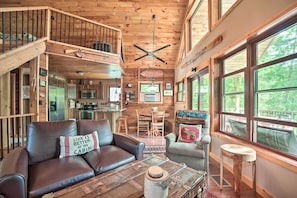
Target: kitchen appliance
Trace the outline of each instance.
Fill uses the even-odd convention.
[[[49,121],[62,120],[64,120],[64,113],[65,109],[64,104],[65,97],[64,88],[53,86],[49,86]]]
[[[81,99],[95,99],[96,97],[96,90],[82,90],[81,93]]]
[[[81,110],[79,115],[81,120],[93,120],[94,118],[94,111],[92,110]]]

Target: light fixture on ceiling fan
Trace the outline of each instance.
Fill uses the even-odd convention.
[[[135,44],[134,43],[134,47],[135,47],[144,52],[146,53],[144,55],[140,57],[135,59],[135,61],[136,61],[143,58],[147,56],[151,56],[156,59],[164,63],[165,64],[169,64],[166,61],[159,57],[154,54],[155,53],[166,48],[172,46],[169,44],[164,46],[155,50],[154,51],[155,39],[155,23],[156,15],[152,15],[152,19],[154,20],[154,24],[153,37],[153,50],[151,51],[146,50],[142,48]]]

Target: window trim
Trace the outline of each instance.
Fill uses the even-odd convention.
[[[266,122],[274,124],[278,124],[288,126],[297,127],[297,122],[290,122],[283,120],[276,120],[267,118],[263,118],[256,116],[255,112],[256,110],[254,98],[256,94],[255,91],[255,81],[254,74],[255,70],[269,66],[271,66],[276,63],[284,62],[286,60],[291,60],[297,58],[297,53],[269,61],[262,64],[256,64],[256,46],[257,44],[270,36],[282,31],[291,25],[296,24],[297,22],[297,16],[295,15],[280,24],[275,25],[258,35],[248,39],[248,42],[239,47],[227,54],[223,56],[216,59],[219,64],[220,71],[218,75],[213,79],[218,80],[219,92],[218,99],[218,113],[220,118],[218,122],[220,126],[222,125],[221,121],[221,115],[231,115],[243,117],[247,119],[246,138],[244,139],[228,133],[221,131],[221,126],[218,131],[223,134],[243,141],[248,143],[270,151],[273,153],[277,153],[289,158],[296,159],[297,157],[286,152],[258,143],[254,142],[250,133],[253,133],[254,127],[254,122]],[[223,94],[222,87],[222,81],[223,77],[234,74],[238,71],[223,75],[223,60],[228,57],[241,50],[243,46],[247,48],[247,64],[245,82],[245,109],[247,110],[244,114],[240,115],[232,113],[227,113],[222,111]]]

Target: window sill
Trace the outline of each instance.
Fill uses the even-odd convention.
[[[257,146],[253,144],[250,144],[246,142],[236,138],[234,138],[225,134],[223,134],[219,132],[212,132],[211,135],[219,138],[228,142],[238,144],[242,144],[246,146],[250,147],[256,150],[258,156],[260,156],[272,162],[290,170],[296,173],[297,173],[297,160],[292,159],[277,153],[275,153],[271,151]]]

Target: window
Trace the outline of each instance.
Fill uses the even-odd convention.
[[[297,105],[296,101],[297,89],[297,17],[288,21],[263,33],[232,53],[224,57],[219,61],[221,73],[217,75],[221,97],[219,106],[220,118],[220,130],[225,133],[256,143],[262,146],[295,158],[297,157]],[[251,53],[251,57],[246,55]]]
[[[109,96],[110,102],[119,102],[120,100],[121,88],[116,86],[110,86],[109,89]]]
[[[184,82],[182,81],[180,82],[178,82],[177,85],[177,102],[183,102],[184,100]]]
[[[220,10],[219,8],[220,12],[220,17],[221,17],[234,5],[237,0],[220,0]]]
[[[194,110],[201,110],[208,111],[209,109],[209,78],[208,71],[207,69],[200,71],[199,71],[197,75],[190,79],[191,87],[191,109]]]
[[[140,102],[153,103],[162,103],[163,99],[162,94],[161,94],[163,90],[163,83],[161,82],[139,82],[139,100]]]
[[[196,0],[199,2],[193,15],[190,20],[190,28],[191,48],[193,48],[203,37],[209,30],[208,24],[208,0]]]

